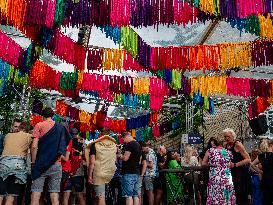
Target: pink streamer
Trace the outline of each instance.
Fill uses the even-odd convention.
[[[178,25],[182,24],[185,25],[190,22],[196,22],[197,14],[197,9],[193,7],[190,6],[187,1],[184,1],[174,0],[174,23],[178,24]]]
[[[238,96],[247,97],[251,96],[250,83],[250,79],[246,78],[241,78],[229,77],[231,78],[227,78],[227,94],[229,95],[233,95]]]
[[[236,0],[238,12],[238,17],[243,18],[245,18],[251,15],[255,15],[262,14],[263,12],[263,0]]]
[[[164,99],[164,96],[166,96],[168,92],[166,84],[165,84],[164,80],[157,78],[150,78],[150,106],[151,110],[160,110],[162,107]]]
[[[46,17],[46,21],[45,23],[47,27],[52,28],[54,24],[54,19],[56,4],[56,0],[48,0],[47,13]]]
[[[144,67],[140,65],[138,61],[134,59],[130,53],[126,52],[124,56],[124,59],[123,64],[124,70],[130,70],[139,71],[143,71],[144,69]]]
[[[116,26],[120,27],[122,26],[126,26],[130,24],[131,8],[131,0],[111,0],[111,5],[110,18],[110,22],[112,26]]]
[[[52,42],[49,49],[57,56],[64,60],[68,63],[75,65],[78,69],[83,70],[84,70],[86,51],[83,46],[80,45],[75,42],[69,37],[63,34],[60,30],[61,29],[56,29],[56,30],[53,41]]]
[[[151,70],[157,70],[159,62],[158,59],[159,52],[159,48],[155,47],[156,48],[152,48],[150,62]]]
[[[22,59],[21,59],[23,55],[24,49],[20,47],[17,43],[5,34],[4,32],[0,31],[0,58],[4,61],[16,67],[19,66]]]

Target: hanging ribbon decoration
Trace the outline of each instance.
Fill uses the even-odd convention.
[[[0,58],[4,61],[16,67],[18,67],[22,61],[23,60],[23,56],[25,51],[13,40],[0,30],[0,46],[1,44],[0,51]]]
[[[49,45],[49,50],[55,55],[66,61],[68,63],[72,64],[78,68],[80,70],[84,70],[86,51],[84,47],[75,42],[70,38],[69,37],[64,35],[60,30],[61,29],[56,29],[54,36],[50,44]]]
[[[189,78],[190,85],[191,89],[191,96],[198,92],[201,96],[206,97],[213,95],[229,95],[245,97],[260,97],[269,98],[273,97],[272,94],[272,80],[266,80],[246,78],[229,77],[219,76],[202,76],[198,77],[193,77]]]

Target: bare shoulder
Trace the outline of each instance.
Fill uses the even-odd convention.
[[[245,149],[244,145],[239,141],[236,141],[235,144],[235,149],[240,152],[240,151],[244,151]]]
[[[238,148],[244,148],[244,144],[243,146],[242,142],[238,141],[235,142],[235,147]]]

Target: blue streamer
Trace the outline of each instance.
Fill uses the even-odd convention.
[[[144,141],[143,136],[143,130],[142,129],[138,129],[137,131],[136,129],[136,141],[140,142],[143,141]]]
[[[42,33],[40,37],[40,41],[42,46],[47,48],[52,39],[54,35],[54,30],[44,27],[42,30]]]
[[[172,80],[172,74],[171,70],[167,69],[164,69],[164,79],[166,83],[170,84]]]
[[[0,96],[1,96],[5,95],[7,91],[7,87],[8,81],[10,70],[10,66],[9,64],[5,62],[0,59],[0,81],[1,79],[0,88]]]
[[[104,25],[106,26],[101,26],[100,28],[105,34],[107,38],[109,38],[114,41],[115,44],[120,44],[121,42],[121,33],[120,28],[116,26],[114,27],[113,27],[109,25]]]
[[[210,114],[214,115],[215,111],[215,107],[214,102],[212,98],[209,98],[209,105],[210,109],[209,110]]]

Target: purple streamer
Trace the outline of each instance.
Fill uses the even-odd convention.
[[[256,66],[263,66],[272,65],[273,63],[273,42],[269,41],[257,41],[253,43],[252,54],[252,59],[255,67]]]
[[[35,26],[40,26],[45,25],[47,10],[48,0],[42,0],[37,1],[29,0],[26,3],[26,13],[24,18],[24,22],[26,25]]]
[[[102,26],[109,25],[110,25],[110,11],[111,5],[110,0],[109,1],[105,0],[91,0],[91,10],[90,21],[90,25]]]
[[[141,26],[144,18],[144,8],[142,2],[143,1],[136,0],[132,0],[131,5],[132,6],[131,9],[131,20],[130,18],[131,25],[135,26],[133,27],[137,27]]]
[[[65,13],[66,19],[70,25],[77,27],[77,26],[82,25],[90,25],[90,14],[91,6],[88,1],[89,0],[81,0],[77,3],[73,3],[73,1],[69,0],[67,1],[65,1]]]
[[[149,68],[150,66],[150,61],[151,51],[152,49],[150,45],[149,45],[145,42],[139,37],[138,44],[138,51],[139,61],[140,65],[144,66],[145,68]]]
[[[236,16],[236,0],[220,0],[220,8],[221,16],[225,18],[235,18]]]
[[[273,11],[273,0],[265,0],[263,1],[264,3],[264,12],[265,14],[272,13]]]
[[[254,96],[266,97],[270,97],[271,89],[271,83],[269,81],[253,79],[250,79],[250,85],[251,95]]]

